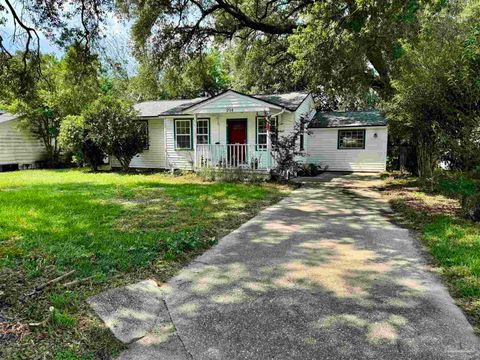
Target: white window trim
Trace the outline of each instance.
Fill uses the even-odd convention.
[[[175,150],[184,151],[193,150],[193,122],[191,118],[185,119],[180,119],[174,119],[174,146]],[[189,143],[190,143],[189,147],[182,148],[178,146],[177,136],[179,136],[178,132],[177,131],[177,122],[189,122],[190,132],[190,134],[180,134],[180,136],[189,136],[190,140]]]
[[[198,138],[199,136],[203,136],[207,135],[207,137],[208,139],[206,144],[199,144],[202,145],[206,145],[210,144],[211,138],[211,133],[210,135],[211,129],[211,127],[210,118],[198,118],[197,117],[195,133],[196,132],[195,137],[196,135],[196,141],[197,145],[199,145]],[[198,123],[201,121],[207,121],[207,130],[208,128],[207,134],[199,134],[198,131]]]

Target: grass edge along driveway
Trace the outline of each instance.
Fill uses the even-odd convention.
[[[121,347],[85,305],[86,298],[105,289],[149,277],[164,282],[190,259],[203,251],[264,208],[281,199],[290,191],[289,187],[272,184],[232,184],[203,182],[195,175],[174,176],[164,173],[126,175],[114,173],[90,173],[80,170],[40,170],[0,173],[0,358],[28,358],[81,359],[105,358],[120,351]],[[29,296],[36,287],[72,270],[76,271],[58,283],[48,286]]]
[[[458,199],[438,191],[427,191],[421,187],[417,178],[396,178],[390,177],[385,180],[384,192],[396,213],[396,220],[405,226],[417,231],[420,239],[432,257],[432,261],[457,304],[464,312],[477,333],[480,334],[480,224],[462,218],[460,214],[460,204]]]

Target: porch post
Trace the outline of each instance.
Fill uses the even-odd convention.
[[[271,146],[270,127],[270,112],[268,112],[268,114],[266,118],[267,120],[266,129],[267,127],[267,171],[270,172],[271,168]]]
[[[193,143],[194,151],[194,170],[196,170],[198,166],[197,149],[197,138],[196,133],[197,135],[197,128],[196,130],[197,124],[197,113],[194,113],[194,118],[192,126]]]

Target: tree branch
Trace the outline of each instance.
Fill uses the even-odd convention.
[[[24,29],[27,35],[27,39],[25,47],[25,50],[23,54],[22,59],[24,66],[24,71],[28,70],[27,69],[27,61],[28,55],[32,52],[30,48],[30,44],[32,40],[36,37],[37,45],[37,51],[36,49],[37,57],[40,53],[40,40],[37,31],[33,28],[25,24],[16,11],[9,0],[4,0],[11,13],[13,17],[15,27],[17,24]]]

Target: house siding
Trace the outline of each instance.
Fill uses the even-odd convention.
[[[175,144],[174,117],[164,119],[166,158],[166,167],[172,169],[193,170],[194,164],[194,150],[175,150]],[[183,118],[190,119],[194,117],[175,117],[179,119]],[[193,136],[195,136],[195,127],[193,130]]]
[[[318,164],[323,167],[328,166],[328,170],[333,171],[353,171],[376,172],[385,171],[386,167],[387,142],[388,132],[387,127],[371,127],[365,128],[359,127],[351,128],[333,128],[311,129],[311,135],[307,136],[308,140],[307,150],[308,156],[305,162]],[[352,130],[354,129],[365,129],[365,149],[337,149],[338,130]],[[373,137],[376,132],[377,138]]]
[[[203,113],[235,113],[248,111],[250,110],[245,110],[252,107],[259,108],[254,111],[260,111],[269,107],[272,107],[267,104],[261,100],[255,99],[251,97],[235,93],[229,92],[210,101],[206,101],[205,103],[201,105],[202,108],[200,112]]]
[[[0,165],[14,164],[23,165],[32,164],[38,161],[44,160],[46,153],[45,149],[41,141],[37,139],[32,135],[23,131],[18,128],[18,120],[13,120],[1,123],[0,124]]]
[[[308,113],[315,108],[315,106],[312,95],[310,93],[307,97],[297,109],[295,112],[295,119],[300,119],[300,117],[304,114]]]
[[[301,117],[302,115],[309,114],[314,108],[315,110],[315,104],[313,98],[313,97],[310,93],[308,96],[303,102],[297,109],[295,113],[295,120],[298,121]],[[308,136],[304,136],[304,148],[307,149],[308,147],[308,143],[310,140]],[[306,157],[302,157],[297,159],[301,162],[305,162],[307,159]],[[292,122],[292,124],[290,124],[290,129],[294,130],[293,129],[294,126]]]
[[[165,147],[164,124],[163,119],[149,119],[148,121],[149,149],[144,151],[132,159],[129,167],[136,168],[156,168],[160,169],[166,167],[165,154]],[[118,168],[120,164],[116,158],[112,158],[111,165]]]

